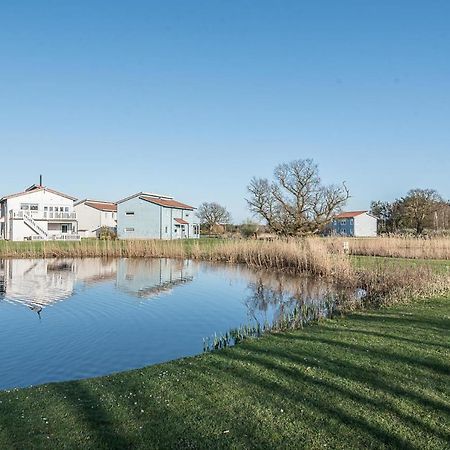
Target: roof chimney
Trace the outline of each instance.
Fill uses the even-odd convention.
[[[39,185],[42,186],[42,181],[43,183],[42,176],[43,175],[40,175],[39,181]]]

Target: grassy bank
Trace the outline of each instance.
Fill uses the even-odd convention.
[[[436,299],[408,306],[361,312],[296,331],[271,335],[226,350],[102,378],[49,385],[23,390],[0,393],[0,448],[256,448],[393,448],[442,449],[447,447],[450,437],[450,347],[448,337],[450,326],[450,299]]]

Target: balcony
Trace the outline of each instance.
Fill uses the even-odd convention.
[[[51,212],[43,211],[45,212],[40,211],[18,210],[10,210],[10,217],[14,219],[23,219],[25,215],[31,216],[35,220],[60,221],[73,221],[77,220],[77,214],[74,212]]]

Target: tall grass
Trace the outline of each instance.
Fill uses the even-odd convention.
[[[371,256],[392,257],[418,259],[435,259],[450,260],[450,237],[444,237],[422,238],[414,237],[396,237],[358,238],[326,238],[328,248],[332,251],[339,251],[343,248],[344,242],[348,242],[350,253],[354,255]]]
[[[0,242],[0,257],[127,257],[131,258],[140,257],[186,258],[216,262],[243,264],[249,267],[271,270],[281,270],[293,273],[306,273],[326,278],[339,285],[353,288],[361,287],[368,292],[367,298],[376,304],[391,303],[413,297],[441,294],[450,292],[450,270],[435,271],[430,265],[398,264],[389,264],[384,263],[356,266],[344,251],[343,239],[304,238],[300,239],[266,241],[244,240],[224,240],[212,239],[167,241],[153,240],[118,241],[84,240],[80,242]],[[383,256],[398,256],[414,258],[425,257],[431,258],[444,257],[448,259],[449,240],[443,239],[420,240],[409,238],[380,238],[376,239],[349,239],[350,253]]]
[[[230,240],[210,239],[165,241],[155,240],[114,241],[104,240],[84,240],[77,242],[66,242],[50,241],[34,242],[30,241],[18,242],[0,241],[0,257],[92,257],[97,256],[126,257],[187,257],[245,263],[251,265],[284,268],[317,268],[319,272],[331,270],[329,264],[334,265],[340,259],[330,258],[329,253],[339,255],[344,253],[344,242],[348,243],[350,254],[355,255],[405,258],[416,259],[433,259],[450,260],[450,238],[440,237],[426,239],[411,237],[343,238],[313,238],[267,241]]]
[[[296,273],[305,272],[320,276],[341,277],[351,273],[351,266],[347,257],[341,252],[330,252],[323,240],[313,239],[302,240],[278,240],[273,242],[248,240],[182,240],[165,241],[159,240],[137,240],[121,241],[83,240],[79,242],[0,242],[0,257],[32,258],[67,257],[148,257],[186,258],[220,262],[244,264],[250,267],[285,270]]]

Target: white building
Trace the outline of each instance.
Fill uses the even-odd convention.
[[[112,231],[116,232],[117,224],[117,207],[115,203],[111,202],[100,201],[85,199],[75,203],[74,208],[77,215],[78,223],[78,231],[81,237],[89,238],[90,237],[98,237],[101,229],[105,227]]]
[[[78,240],[77,227],[77,219],[74,207],[75,198],[40,185],[31,185],[25,191],[6,196],[0,199],[0,238],[14,241],[33,240],[47,240],[51,239],[62,240]]]

